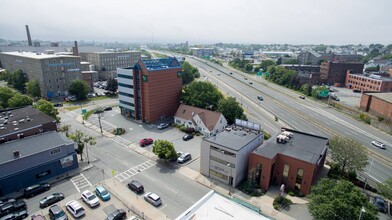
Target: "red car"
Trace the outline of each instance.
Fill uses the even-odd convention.
[[[151,138],[145,138],[141,140],[140,139],[139,143],[141,147],[143,147],[147,145],[149,145],[153,143],[153,139]]]

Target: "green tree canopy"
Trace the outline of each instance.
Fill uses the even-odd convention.
[[[26,89],[28,94],[33,97],[40,97],[41,95],[41,91],[40,86],[38,80],[34,79],[35,80],[30,80],[30,81],[26,83]]]
[[[189,84],[190,85],[184,87],[183,91],[181,94],[181,100],[184,104],[205,109],[216,110],[220,99],[224,97],[223,96],[219,91],[213,84],[209,82],[196,81]]]
[[[334,181],[327,178],[323,178],[318,183],[318,184],[312,187],[312,191],[308,198],[310,199],[308,209],[313,218],[317,220],[339,220],[343,219],[348,220],[358,220],[362,207],[367,211],[362,213],[362,220],[376,220],[378,214],[376,209],[369,201],[363,193],[349,181],[343,180]]]
[[[53,105],[52,103],[43,99],[41,99],[36,103],[35,103],[33,107],[44,113],[49,116],[56,120],[58,122],[60,121],[60,117],[58,116],[59,112],[57,110]]]
[[[170,142],[166,140],[156,140],[154,143],[152,151],[155,154],[161,159],[167,160],[177,156],[176,150],[175,149],[173,143]]]
[[[79,130],[77,130],[73,133],[68,133],[68,135],[67,137],[74,141],[77,145],[78,146],[77,151],[81,158],[81,161],[83,161],[83,153],[85,146],[89,145],[87,144],[94,145],[96,144],[95,138],[91,136],[89,136],[85,134]]]
[[[69,88],[69,93],[76,96],[78,100],[86,100],[87,98],[88,91],[90,90],[89,86],[87,84],[84,80],[74,80],[71,84]]]
[[[18,93],[8,100],[8,107],[19,107],[24,106],[31,105],[33,104],[33,100],[29,97],[25,95],[23,95]]]
[[[106,90],[113,92],[113,93],[117,91],[118,87],[118,85],[117,80],[113,79],[109,79],[108,82],[107,87],[106,85]]]
[[[16,89],[23,92],[25,91],[25,85],[27,81],[27,79],[25,75],[22,70],[18,70],[14,72],[12,76],[12,86]]]
[[[392,200],[392,177],[388,179],[383,183],[379,183],[378,186],[378,193],[384,196],[390,200]]]
[[[14,90],[13,92],[10,88],[4,87],[0,87],[0,107],[3,108],[7,108],[8,106],[8,100],[14,96]]]
[[[253,69],[253,65],[251,64],[246,64],[245,69],[246,71],[251,72]]]
[[[233,124],[235,121],[235,119],[239,119],[246,120],[246,116],[243,114],[243,110],[239,103],[237,102],[235,98],[231,97],[226,98],[228,99],[223,98],[218,102],[218,106],[217,111],[221,112],[227,120],[228,124]]]
[[[191,83],[194,79],[200,77],[200,76],[199,72],[197,68],[192,66],[189,62],[185,61],[182,65],[183,72],[182,79],[184,85]]]
[[[367,157],[365,148],[358,142],[352,139],[339,136],[335,136],[329,141],[329,145],[331,152],[331,157],[333,161],[339,165],[341,173],[346,172],[352,172],[362,171],[366,167],[368,163],[368,159]]]
[[[12,79],[12,74],[10,73],[8,73],[10,72],[6,70],[0,73],[0,80],[8,82],[11,77]]]
[[[275,61],[271,60],[262,60],[260,66],[260,67],[263,71],[267,71],[267,70],[269,66],[273,66],[276,65]]]

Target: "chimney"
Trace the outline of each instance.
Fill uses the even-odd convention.
[[[73,54],[74,56],[78,56],[79,55],[78,50],[78,48],[77,41],[74,41]]]
[[[28,40],[28,44],[29,46],[33,46],[33,44],[31,38],[30,31],[29,30],[29,26],[27,25],[25,25],[26,29],[27,36]]]

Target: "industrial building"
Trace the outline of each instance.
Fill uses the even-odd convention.
[[[44,182],[51,178],[61,175],[78,168],[78,161],[74,142],[62,135],[54,131],[52,131],[20,139],[7,142],[0,145],[1,154],[0,155],[0,197],[16,191],[20,191],[29,186],[36,184],[40,182]]]
[[[182,67],[176,58],[161,58],[163,59],[142,60],[140,59],[134,67],[124,68],[117,69],[117,73],[119,97],[119,104],[122,114],[123,114],[148,123],[152,123],[170,117],[174,116],[180,104],[180,95],[182,88]]]
[[[239,120],[237,119],[234,125],[215,135],[207,138],[204,138],[201,143],[200,166],[200,173],[204,175],[228,185],[235,187],[243,180],[247,177],[248,171],[248,165],[249,155],[263,143],[263,133],[261,130],[260,125],[245,121]]]
[[[310,194],[311,186],[315,184],[323,167],[327,153],[328,147],[328,138],[318,136],[285,128],[282,128],[282,132],[265,142],[259,147],[251,153],[249,160],[249,172],[254,172],[255,179],[257,184],[267,191],[271,185],[279,185],[284,184],[287,189],[296,190],[304,195]]]
[[[320,74],[321,82],[327,84],[331,85],[340,86],[342,87],[345,86],[346,76],[346,72],[349,70],[353,72],[363,72],[364,64],[360,63],[349,63],[327,62],[322,62],[320,66]]]
[[[190,52],[191,51],[193,56],[202,57],[209,57],[213,54],[214,50],[213,48],[190,48]]]
[[[376,92],[392,92],[392,78],[388,77],[383,76],[385,75],[372,74],[364,73],[356,73],[348,71],[346,73],[346,80],[345,84],[347,88],[360,91],[363,92],[367,92],[371,91]]]
[[[373,92],[366,92],[368,93],[363,93],[361,98],[360,105],[360,109],[364,111],[368,112],[373,115],[377,116],[386,120],[387,121],[392,122],[392,93],[390,92],[381,93]]]

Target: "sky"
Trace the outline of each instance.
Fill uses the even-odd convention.
[[[0,0],[0,38],[10,40],[26,40],[25,24],[29,26],[33,40],[65,41],[72,40],[123,42],[134,43],[178,43],[188,41],[191,45],[215,43],[276,44],[332,44],[336,45],[380,43],[386,45],[392,43],[392,0],[237,0],[110,0]]]

